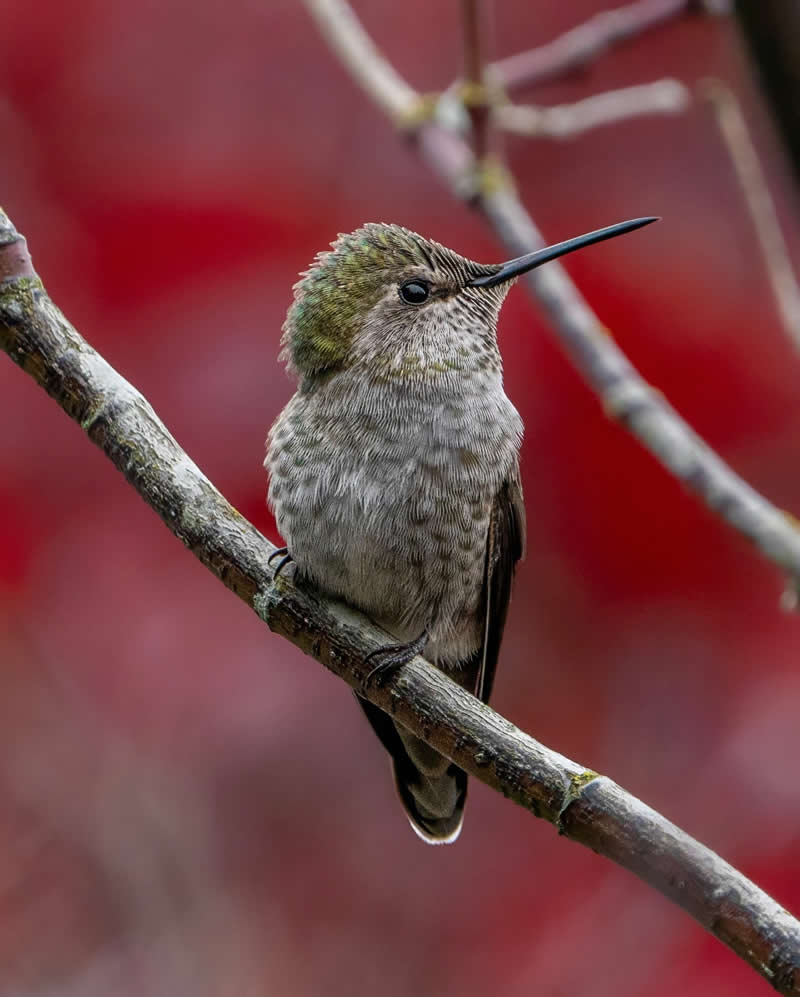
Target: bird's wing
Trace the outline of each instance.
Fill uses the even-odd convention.
[[[485,610],[483,643],[479,668],[474,691],[476,696],[485,702],[489,702],[505,623],[516,562],[525,554],[525,514],[521,486],[517,472],[503,483],[495,498],[490,517],[485,560],[483,597]]]

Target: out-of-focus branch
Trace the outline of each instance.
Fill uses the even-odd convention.
[[[689,90],[675,79],[663,79],[647,84],[628,87],[601,93],[570,104],[542,107],[530,105],[506,104],[495,107],[492,122],[509,132],[530,137],[566,139],[596,127],[614,124],[636,117],[657,113],[678,113],[684,111],[690,103]]]
[[[737,17],[764,86],[765,94],[773,110],[794,165],[796,178],[800,181],[800,4],[791,0],[736,0],[735,7]]]
[[[490,107],[484,83],[483,59],[481,53],[482,28],[481,19],[485,13],[481,0],[461,0],[464,61],[464,79],[461,89],[461,99],[467,110],[470,120],[474,155],[478,162],[485,161],[489,152],[489,121]]]
[[[727,8],[727,0],[722,8],[719,3],[699,3],[695,0],[638,0],[625,6],[599,13],[545,45],[504,58],[486,67],[487,79],[509,92],[541,84],[581,67],[605,53],[612,46],[637,37],[651,29],[694,8],[718,13]]]
[[[342,31],[337,37],[330,37],[329,43],[352,76],[384,113],[397,120],[402,121],[411,116],[420,99],[415,90],[406,83],[365,32],[349,4],[343,0],[331,0],[327,14],[341,25]],[[356,36],[360,39],[357,48],[347,43],[346,39]]]
[[[560,264],[555,262],[529,272],[522,278],[550,319],[553,328],[575,365],[599,396],[608,414],[619,421],[672,473],[732,527],[750,539],[768,559],[779,565],[789,578],[787,591],[791,597],[800,583],[800,531],[791,517],[770,503],[722,461],[656,391],[646,383],[608,333]],[[509,183],[496,173],[487,178],[478,170],[472,152],[459,134],[427,119],[416,132],[417,150],[457,196],[472,200],[480,208],[513,258],[545,245],[542,236]],[[374,59],[375,45],[344,0],[304,0],[325,38],[347,66],[361,66],[358,78],[368,95],[388,93],[388,82],[397,78],[395,70],[382,59]],[[411,120],[421,99],[405,81],[401,87],[392,88],[396,100],[384,108],[396,121]],[[376,78],[363,80],[367,59]],[[783,605],[794,605],[789,597]]]
[[[533,740],[422,659],[416,658],[382,685],[362,688],[365,656],[385,641],[385,634],[347,607],[298,588],[284,576],[275,581],[267,564],[274,547],[228,503],[179,446],[144,397],[83,340],[47,296],[33,268],[23,239],[0,211],[0,346],[77,422],[188,549],[277,633],[315,658],[473,776],[554,825],[561,834],[613,859],[678,903],[785,994],[800,994],[800,923],[730,865],[607,778],[587,770]]]
[[[756,233],[758,242],[778,305],[778,309],[786,334],[800,350],[800,291],[769,187],[739,104],[731,91],[719,81],[707,80],[700,89],[712,107],[724,141],[734,166]]]

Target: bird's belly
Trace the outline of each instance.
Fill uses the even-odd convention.
[[[364,467],[327,467],[316,480],[283,485],[274,504],[278,526],[290,549],[300,572],[323,590],[337,596],[371,616],[401,639],[411,639],[427,629],[449,658],[458,645],[458,657],[464,657],[480,644],[479,602],[483,578],[486,538],[494,491],[444,462],[432,470],[422,459],[402,461],[371,461],[364,475]]]
[[[439,400],[409,398],[407,387],[383,398],[384,414],[379,418],[357,393],[339,394],[337,406],[324,397],[295,395],[272,429],[266,463],[270,473],[270,502],[279,528],[303,577],[369,615],[401,640],[414,638],[427,629],[433,646],[428,652],[441,663],[462,660],[481,645],[483,609],[480,605],[489,519],[500,486],[516,466],[521,424],[515,409],[497,385],[491,392],[480,383],[444,393]]]

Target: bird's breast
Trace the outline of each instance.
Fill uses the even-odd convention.
[[[516,463],[521,431],[519,416],[498,384],[465,381],[455,390],[418,396],[398,388],[369,393],[360,385],[333,398],[321,394],[295,395],[272,428],[266,463],[270,473],[270,501],[280,530],[301,572],[324,590],[358,607],[397,632],[398,637],[415,636],[424,628],[439,628],[445,646],[469,630],[468,644],[479,640],[477,617],[489,517],[495,494]]]

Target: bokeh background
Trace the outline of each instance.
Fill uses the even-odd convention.
[[[342,683],[266,629],[177,543],[103,456],[29,378],[0,356],[0,994],[31,995],[547,995],[763,995],[768,986],[683,913],[611,863],[557,837],[552,828],[474,783],[463,836],[453,848],[427,849],[411,832],[394,797],[385,757]],[[275,357],[291,285],[319,248],[366,220],[396,220],[480,260],[500,260],[503,251],[478,217],[452,199],[346,77],[296,0],[53,0],[40,4],[0,2],[0,198],[29,243],[48,290],[86,337],[147,396],[183,446],[235,505],[274,540],[261,465],[266,430],[293,389]],[[797,620],[777,610],[782,581],[776,570],[702,508],[601,411],[521,288],[506,303],[500,331],[508,391],[527,423],[523,460],[530,554],[519,572],[493,705],[541,741],[612,777],[721,853],[791,909],[800,910],[800,683]],[[735,177],[708,110],[699,105],[679,116],[642,118],[559,143],[509,138],[505,146],[524,199],[551,242],[635,214],[662,214],[662,224],[567,259],[566,267],[641,371],[736,469],[780,506],[800,512],[800,358],[783,333]],[[697,16],[673,22],[525,98],[551,104],[671,74],[691,85],[712,73],[734,86],[753,129],[794,255],[800,250],[796,191],[732,22]],[[370,30],[418,89],[442,89],[461,69],[457,2],[372,0],[356,4]],[[597,0],[496,3],[494,49],[501,56],[547,41],[604,6]]]

